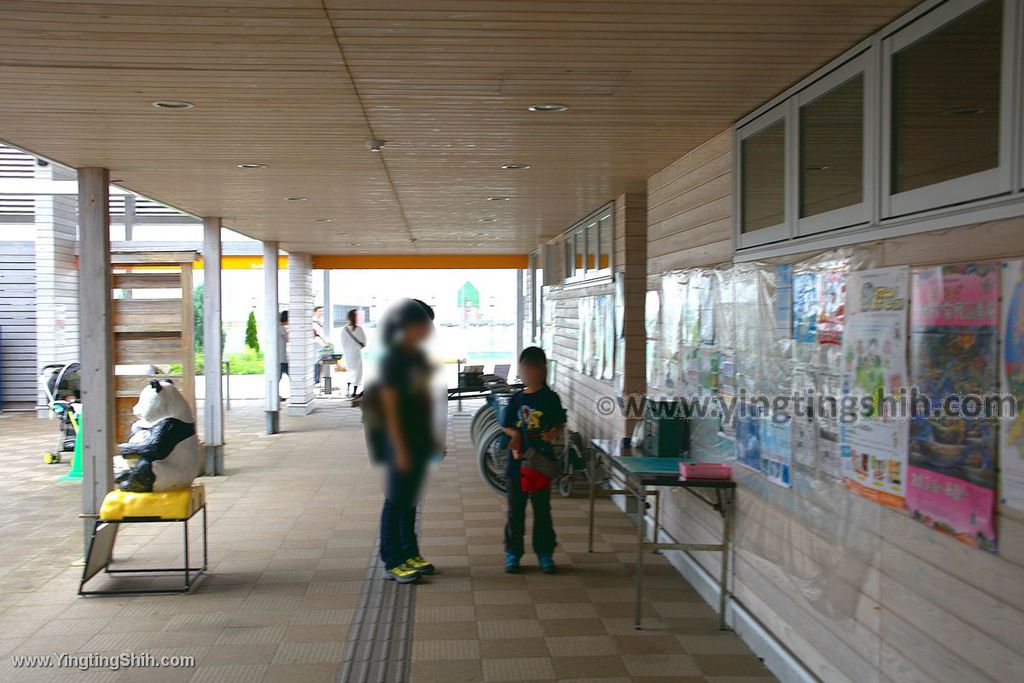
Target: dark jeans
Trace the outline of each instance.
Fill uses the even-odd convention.
[[[380,540],[380,556],[386,568],[390,569],[420,554],[416,532],[416,521],[417,507],[427,468],[428,457],[413,457],[413,464],[409,471],[402,473],[395,468],[392,461],[388,466],[385,496],[381,517]]]
[[[288,362],[281,362],[279,370],[279,380],[285,375],[289,375],[288,368]]]
[[[524,543],[526,508],[528,500],[532,500],[534,520],[533,524],[532,543],[534,552],[540,555],[553,553],[557,543],[551,515],[550,499],[551,495],[550,488],[529,494],[523,492],[520,485],[519,468],[508,472],[507,507],[507,521],[504,534],[505,552],[521,557],[524,553]]]
[[[321,376],[321,363],[318,361],[314,363],[314,384],[319,384]]]

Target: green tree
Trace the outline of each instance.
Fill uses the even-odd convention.
[[[247,321],[245,335],[245,345],[258,353],[260,350],[260,346],[258,336],[256,319],[254,311],[250,311]]]
[[[193,289],[194,332],[194,346],[197,353],[203,351],[204,347],[204,310],[203,301],[204,285],[200,284]]]

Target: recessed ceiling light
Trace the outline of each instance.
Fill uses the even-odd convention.
[[[178,110],[195,108],[192,102],[173,100],[158,100],[151,103],[154,108]]]
[[[304,201],[308,198],[301,196],[290,196],[285,198],[287,202],[288,201]]]
[[[316,221],[314,222],[327,223],[331,222],[334,220],[330,218],[319,218],[314,220]]]
[[[531,168],[530,165],[524,164],[505,164],[501,166],[501,169],[506,170],[526,170]]]
[[[569,109],[567,105],[556,103],[538,103],[529,106],[528,110],[532,112],[563,112]]]
[[[811,171],[823,171],[830,170],[832,166],[826,165],[812,165],[806,167],[806,170]]]
[[[507,201],[511,199],[511,197],[507,196],[492,196],[487,198],[488,201]]]
[[[241,163],[236,166],[241,169],[262,169],[267,167],[267,165],[262,163]]]
[[[486,223],[495,222],[497,218],[489,217],[486,217],[478,219],[478,222]]]

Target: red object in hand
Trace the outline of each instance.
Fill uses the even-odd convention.
[[[680,475],[684,479],[725,480],[731,479],[731,469],[729,466],[716,463],[690,463],[680,462]]]
[[[525,467],[520,468],[520,487],[524,493],[533,493],[543,490],[551,485],[551,479],[539,471]]]

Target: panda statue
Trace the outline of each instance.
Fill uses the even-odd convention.
[[[119,455],[114,458],[115,482],[119,489],[130,492],[158,492],[188,487],[200,473],[200,458],[194,418],[191,407],[170,380],[154,380],[143,388],[138,402],[132,412],[138,419],[132,426],[129,441],[119,446]]]

